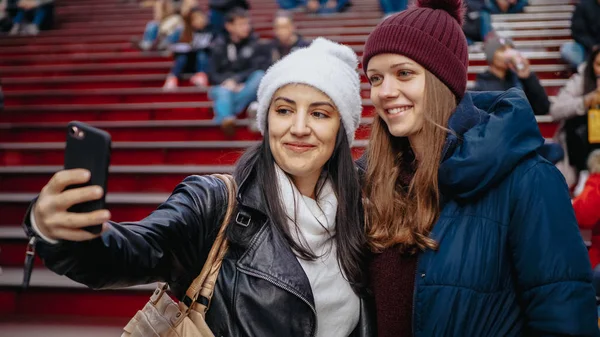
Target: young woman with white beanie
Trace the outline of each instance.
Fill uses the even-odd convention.
[[[366,303],[362,296],[365,283],[363,275],[364,248],[366,241],[361,220],[361,196],[359,179],[352,159],[350,147],[360,120],[361,103],[357,56],[349,48],[324,39],[317,39],[308,47],[297,50],[276,63],[266,72],[258,91],[257,124],[264,137],[261,143],[245,152],[237,164],[234,176],[238,184],[236,218],[227,228],[228,250],[219,273],[206,320],[215,336],[310,336],[337,337],[373,335]],[[44,188],[26,216],[25,227],[27,234],[38,238],[37,251],[51,270],[94,288],[112,288],[159,281],[167,281],[175,296],[181,299],[203,265],[227,206],[227,190],[222,180],[209,176],[190,176],[177,186],[168,200],[146,218],[138,222],[118,223],[111,221],[108,210],[76,215],[66,211],[71,205],[100,197],[104,193],[93,186],[63,191],[66,186],[83,183],[90,177],[80,170],[59,171]],[[102,234],[96,236],[80,228],[99,222],[104,222]]]

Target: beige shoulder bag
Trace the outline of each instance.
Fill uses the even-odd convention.
[[[121,337],[214,337],[205,320],[205,314],[209,307],[215,284],[221,265],[222,260],[227,250],[228,243],[225,237],[225,230],[230,220],[235,207],[236,184],[232,176],[215,174],[214,176],[222,180],[226,183],[228,191],[228,209],[217,236],[199,276],[195,279],[187,290],[185,300],[177,303],[166,293],[168,287],[166,283],[159,283],[157,288],[144,308],[138,311],[124,328],[124,332]],[[199,297],[203,297],[201,303],[196,301]]]

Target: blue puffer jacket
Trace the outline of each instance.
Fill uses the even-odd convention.
[[[430,236],[439,243],[439,251],[426,251],[420,255],[417,269],[413,319],[414,336],[474,336],[599,336],[594,291],[591,284],[591,269],[586,249],[577,225],[565,182],[559,171],[535,152],[544,142],[523,91],[512,89],[505,92],[467,93],[449,122],[449,126],[458,136],[452,135],[448,138],[439,172],[443,203],[442,213]]]

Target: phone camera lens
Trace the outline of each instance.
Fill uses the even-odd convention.
[[[85,136],[85,134],[83,130],[81,130],[76,126],[72,126],[69,131],[70,131],[71,136],[72,136],[78,139],[83,139]]]

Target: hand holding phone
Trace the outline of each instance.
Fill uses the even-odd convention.
[[[32,210],[37,228],[45,237],[56,240],[79,241],[90,240],[97,237],[100,233],[92,233],[85,228],[107,222],[111,217],[109,210],[103,209],[87,213],[74,213],[67,210],[74,205],[99,199],[104,195],[104,191],[97,186],[89,186],[65,191],[66,186],[89,182],[90,176],[89,171],[80,169],[63,170],[56,173],[42,190]],[[103,226],[100,230],[106,230]]]
[[[38,229],[48,238],[75,241],[89,240],[97,236],[104,229],[102,224],[110,219],[110,213],[105,208],[105,195],[111,146],[110,135],[103,131],[79,122],[72,122],[68,124],[65,157],[65,170],[57,172],[42,190],[34,207],[33,212]]]

